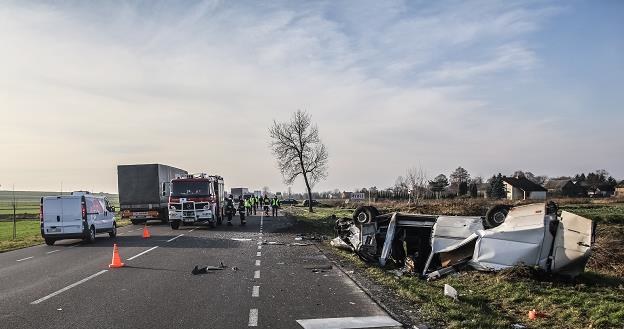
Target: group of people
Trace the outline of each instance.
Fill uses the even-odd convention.
[[[247,198],[238,197],[238,210],[241,215],[241,225],[245,225],[246,221],[243,215],[243,210],[247,216],[256,215],[258,207],[261,207],[264,211],[264,216],[269,216],[269,210],[272,209],[271,216],[277,216],[281,203],[277,197],[270,198],[265,195],[264,197],[253,195]],[[232,225],[231,221],[233,214],[236,211],[234,205],[234,199],[231,194],[226,200],[225,211],[228,219],[227,223],[228,227]]]

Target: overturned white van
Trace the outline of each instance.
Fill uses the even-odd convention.
[[[40,222],[41,234],[47,245],[53,245],[57,240],[66,239],[82,239],[91,243],[95,242],[96,234],[106,232],[111,237],[115,237],[117,232],[117,225],[114,218],[115,207],[114,209],[105,198],[92,195],[87,192],[74,192],[70,195],[52,196],[42,197],[40,205]]]

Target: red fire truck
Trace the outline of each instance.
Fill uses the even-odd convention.
[[[171,180],[168,204],[169,212],[169,221],[172,229],[177,230],[182,222],[183,225],[196,224],[207,224],[211,227],[215,227],[215,224],[221,225],[223,216],[223,206],[225,201],[224,186],[224,181],[222,177],[214,175],[200,174],[189,174]]]

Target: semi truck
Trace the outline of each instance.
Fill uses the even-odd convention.
[[[203,174],[189,174],[173,179],[167,184],[169,188],[163,188],[163,196],[169,190],[168,200],[169,216],[170,225],[172,229],[177,230],[181,224],[207,224],[211,227],[215,227],[215,224],[221,225],[223,217],[223,208],[225,201],[224,181],[221,176],[213,175]]]
[[[181,177],[189,173],[185,170],[161,164],[136,164],[134,165],[120,165],[117,167],[118,175],[118,189],[121,215],[125,218],[130,218],[131,222],[136,225],[146,222],[148,220],[159,220],[164,223],[168,223],[168,203],[167,190],[162,190],[167,188],[169,182],[177,177]]]

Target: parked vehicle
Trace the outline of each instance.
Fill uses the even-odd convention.
[[[290,198],[282,200],[281,199],[281,204],[286,205],[298,205],[298,201],[294,199]],[[314,201],[313,204],[314,206]]]
[[[117,231],[117,225],[114,217],[115,209],[105,198],[92,195],[87,192],[74,192],[70,195],[42,197],[40,203],[40,226],[41,234],[47,245],[53,245],[56,241],[64,239],[82,239],[90,243],[94,243],[97,233],[107,232],[109,236],[115,238]]]
[[[318,206],[320,204],[317,200],[313,199],[312,202],[312,206]],[[303,205],[303,206],[307,207],[309,205],[309,201],[308,199],[304,200]]]
[[[170,185],[170,190],[168,203],[170,224],[172,229],[178,229],[181,223],[187,224],[191,224],[195,223],[202,224],[208,223],[210,227],[215,227],[215,224],[221,225],[224,213],[222,208],[225,203],[224,181],[222,177],[218,176],[210,176],[206,174],[191,174],[178,178],[172,179],[169,184],[163,184],[163,195],[165,195],[167,190],[166,185]]]
[[[139,164],[135,165],[120,165],[117,167],[118,175],[118,185],[120,209],[123,218],[129,218],[135,225],[143,223],[149,220],[156,219],[166,223],[168,222],[168,193],[162,194],[162,188],[168,186],[162,184],[170,182],[173,179],[188,173],[184,170],[160,164]]]

